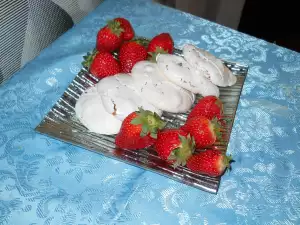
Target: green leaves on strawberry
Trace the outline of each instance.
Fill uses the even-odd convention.
[[[162,120],[161,119],[155,112],[151,112],[147,110],[143,110],[142,108],[139,108],[139,111],[136,112],[137,116],[133,119],[131,120],[131,124],[136,126],[141,125],[142,127],[140,134],[141,137],[144,137],[148,135],[156,140],[158,131],[164,128],[166,124],[166,122]]]
[[[227,168],[231,169],[231,167],[230,163],[233,162],[232,158],[231,156],[227,156],[219,150],[208,149],[204,151],[194,155],[188,159],[187,164],[187,166],[191,171],[196,172],[215,177],[216,176],[221,176]]]
[[[82,63],[83,66],[87,69],[89,69],[91,64],[92,64],[93,61],[95,57],[98,52],[95,48],[91,53],[89,52],[88,51],[87,55],[83,56],[84,60]]]
[[[155,143],[157,136],[158,132],[166,126],[166,122],[161,119],[156,113],[146,110],[139,108],[139,111],[134,112],[128,115],[123,121],[120,130],[115,139],[115,143],[118,147],[126,149],[135,150],[141,149],[149,147]]]
[[[131,40],[138,43],[146,48],[148,47],[150,41],[148,39],[139,37],[137,37]]]
[[[154,146],[155,150],[161,159],[166,160],[172,163],[174,167],[176,167],[180,165],[184,166],[185,165],[187,160],[191,157],[194,151],[195,145],[194,139],[186,132],[182,130],[178,129],[166,129],[158,133],[157,139]]]

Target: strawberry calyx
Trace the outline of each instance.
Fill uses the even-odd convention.
[[[107,25],[111,32],[119,37],[124,30],[121,26],[121,23],[119,21],[115,20],[111,20],[107,22]]]
[[[156,139],[157,137],[157,132],[162,129],[166,126],[166,122],[161,119],[157,113],[149,111],[150,110],[144,110],[144,109],[140,107],[138,112],[137,110],[136,112],[137,116],[131,121],[131,124],[136,125],[141,125],[142,127],[142,129],[140,135],[142,137],[144,137],[148,135],[153,138]]]
[[[139,44],[140,45],[144,46],[146,48],[148,46],[149,42],[148,40],[139,38],[137,38],[130,41],[135,42]]]
[[[222,117],[220,120],[224,123],[227,124],[232,122],[234,120],[231,118]]]
[[[222,140],[222,132],[221,125],[217,118],[216,117],[214,118],[210,121],[210,128],[212,132],[213,132],[217,139],[218,140]]]
[[[137,42],[138,43],[146,48],[148,47],[150,41],[147,39],[139,37],[136,37],[131,40],[132,41]]]
[[[168,158],[169,161],[174,162],[173,167],[175,168],[180,165],[185,166],[187,161],[192,155],[194,153],[195,147],[195,141],[193,137],[192,138],[190,134],[189,133],[186,137],[181,135],[178,135],[180,140],[180,144],[177,148],[173,150]]]
[[[94,49],[91,53],[89,52],[88,51],[87,55],[83,56],[84,60],[82,63],[82,64],[85,68],[89,69],[94,59],[98,52],[97,49]]]
[[[218,167],[220,171],[224,171],[227,167],[230,171],[231,169],[231,163],[234,161],[231,155],[227,156],[228,155],[223,154],[218,163]]]
[[[156,47],[156,50],[153,52],[148,52],[149,56],[150,54],[149,60],[153,62],[156,62],[156,58],[158,54],[168,54],[168,51],[167,51],[160,47]]]

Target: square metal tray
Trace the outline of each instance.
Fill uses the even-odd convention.
[[[115,147],[114,140],[115,135],[102,135],[94,133],[88,131],[86,127],[82,125],[76,117],[74,109],[76,102],[83,91],[92,86],[99,81],[90,74],[86,68],[83,68],[74,79],[61,97],[35,129],[37,132],[86,149],[122,161],[131,165],[146,169],[177,181],[211,193],[217,194],[221,177],[212,177],[192,172],[185,167],[180,166],[175,169],[159,158],[153,149],[133,151],[120,149]],[[248,66],[222,60],[223,62],[237,77],[237,83],[233,86],[224,88],[220,88],[220,98],[224,105],[224,115],[231,120],[225,127],[225,139],[221,142],[215,143],[215,147],[226,152],[228,143],[240,96],[248,70]],[[164,112],[163,117],[168,123],[168,127],[177,127],[181,125],[185,122],[188,113],[182,114],[174,114]],[[181,50],[175,49],[174,54],[178,55],[182,54]],[[196,103],[201,96],[196,96]]]

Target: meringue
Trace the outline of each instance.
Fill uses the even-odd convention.
[[[157,64],[152,62],[146,61],[141,61],[136,64],[133,68],[131,74],[136,85],[137,89],[140,93],[143,99],[147,100],[150,103],[161,110],[173,113],[180,113],[187,112],[191,107],[194,102],[195,98],[194,94],[174,84],[166,78],[159,68]]]
[[[158,66],[164,74],[170,81],[179,86],[191,92],[196,94],[200,94],[204,96],[212,95],[218,97],[219,95],[219,91],[218,87],[211,82],[204,76],[204,72],[195,69],[183,58],[179,56],[168,54],[158,54],[156,60]]]
[[[236,76],[232,74],[232,73],[222,62],[222,61],[210,53],[202,49],[198,48],[193,45],[189,44],[186,44],[183,48],[183,55],[186,61],[194,68],[199,71],[203,71],[204,76],[205,76],[214,84],[222,87],[231,86],[235,84],[237,80]]]
[[[122,122],[114,117],[113,115],[108,113],[103,106],[101,97],[98,93],[96,87],[91,87],[86,90],[79,98],[76,103],[75,108],[75,112],[77,117],[84,126],[86,126],[89,131],[97,133],[109,135],[116,134],[119,132]]]
[[[122,121],[131,113],[138,110],[139,107],[141,107],[145,110],[149,110],[150,111],[155,112],[160,116],[162,115],[162,111],[151,104],[147,101],[142,98],[140,94],[136,91],[137,87],[134,85],[133,78],[128,74],[116,74],[116,75],[103,78],[95,86],[97,89],[97,91],[101,97],[103,105],[107,112],[113,115],[118,119]]]

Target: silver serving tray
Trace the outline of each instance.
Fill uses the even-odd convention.
[[[61,97],[40,123],[35,129],[38,132],[71,144],[76,145],[103,155],[122,161],[131,165],[146,169],[180,182],[208,192],[217,194],[221,177],[211,177],[197,173],[192,172],[185,167],[180,166],[175,169],[159,158],[153,149],[133,151],[116,148],[114,141],[114,135],[102,135],[94,133],[88,131],[86,127],[79,122],[75,115],[74,108],[76,102],[83,91],[98,82],[99,80],[90,74],[86,68],[83,68],[74,79]],[[237,76],[237,82],[233,87],[220,88],[220,98],[224,105],[224,113],[230,121],[224,128],[224,133],[225,139],[221,142],[216,143],[215,147],[223,151],[226,151],[236,111],[243,86],[248,70],[248,66],[235,63],[223,60],[224,64]],[[176,114],[163,112],[163,117],[168,123],[168,127],[178,127],[184,123],[188,113],[184,114]],[[181,55],[182,51],[177,48],[173,54]],[[197,96],[196,102],[202,96]]]

